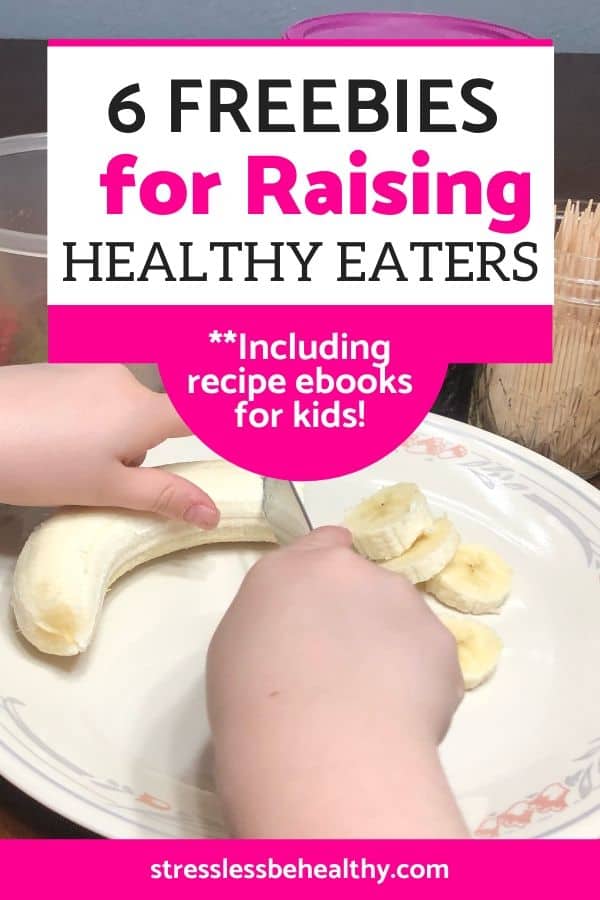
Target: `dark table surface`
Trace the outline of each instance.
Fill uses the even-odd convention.
[[[600,198],[600,54],[557,54],[556,59],[556,198]],[[46,91],[45,44],[40,41],[0,40],[0,136],[46,131]],[[34,801],[0,777],[0,838],[63,837],[90,837],[94,835],[60,817]]]

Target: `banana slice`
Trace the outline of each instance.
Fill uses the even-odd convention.
[[[490,677],[496,668],[502,649],[502,641],[495,631],[485,624],[468,619],[446,616],[439,616],[440,620],[456,639],[460,667],[464,681],[465,689],[469,690],[477,686]]]
[[[389,560],[399,556],[411,547],[418,537],[429,530],[433,524],[433,519],[426,500],[424,496],[415,484],[401,483],[382,489],[359,504],[347,514],[344,524],[352,532],[354,545],[358,552],[373,560]]]
[[[182,522],[170,521],[152,514],[122,511],[76,508],[61,511],[44,522],[30,535],[18,559],[14,575],[12,604],[19,629],[32,644],[43,652],[64,656],[75,655],[85,650],[91,641],[107,589],[122,575],[145,562],[172,552],[209,543],[241,541],[274,542],[275,538],[262,513],[262,478],[219,459],[163,467],[202,487],[213,499],[222,514],[217,529],[205,531]]]
[[[512,581],[512,570],[497,553],[483,546],[474,544],[461,544],[450,562],[443,570],[426,582],[424,588],[443,604],[466,613],[480,614],[493,612],[500,607],[510,592]]]
[[[403,575],[414,584],[426,581],[440,572],[454,557],[460,542],[460,538],[456,529],[446,516],[442,516],[434,521],[431,531],[420,536],[410,548],[400,556],[382,563],[385,568]]]

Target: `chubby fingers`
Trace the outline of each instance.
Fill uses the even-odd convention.
[[[206,529],[213,529],[219,522],[219,512],[211,498],[200,488],[186,479],[167,471],[156,468],[134,468],[120,465],[111,481],[110,495],[106,499],[108,505],[158,514],[170,519],[182,520]]]
[[[313,530],[308,534],[293,542],[287,549],[299,552],[308,552],[339,547],[345,547],[350,548],[352,545],[352,536],[349,530],[340,526],[323,526]]]

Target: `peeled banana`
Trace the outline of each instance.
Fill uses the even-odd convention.
[[[498,554],[486,547],[475,544],[461,544],[451,562],[436,575],[427,581],[423,588],[443,604],[465,613],[480,614],[494,612],[500,607],[510,592],[512,581],[512,570]]]
[[[20,632],[40,651],[66,657],[83,652],[91,642],[107,590],[118,578],[142,563],[172,552],[209,543],[243,541],[276,542],[262,511],[263,479],[219,459],[163,467],[201,486],[212,498],[222,514],[218,527],[208,532],[180,521],[170,521],[152,514],[114,510],[76,508],[64,510],[49,518],[30,535],[17,561],[14,575],[12,604]],[[511,590],[512,571],[496,553],[479,545],[459,544],[459,534],[445,515],[434,521],[426,500],[416,485],[402,483],[382,489],[349,512],[344,523],[352,532],[356,550],[418,584],[443,603],[463,612],[482,613],[497,609]],[[494,671],[503,645],[494,631],[482,623],[455,617],[439,616],[457,640],[459,660],[467,690],[477,686]]]
[[[495,671],[502,649],[502,641],[495,631],[483,623],[466,618],[439,616],[440,620],[456,639],[460,667],[463,677],[465,690],[473,689],[487,679]]]
[[[460,542],[460,538],[456,529],[446,516],[442,516],[434,521],[431,531],[422,534],[409,549],[399,556],[382,563],[385,568],[403,575],[414,584],[428,580],[440,572],[454,557]]]
[[[273,542],[275,538],[262,513],[262,478],[219,459],[163,467],[202,487],[214,501],[222,515],[217,529],[205,531],[184,522],[167,520],[152,514],[112,510],[75,508],[61,511],[44,522],[29,537],[18,559],[14,575],[12,604],[19,629],[32,644],[43,652],[64,656],[76,655],[88,648],[108,588],[122,575],[149,560],[176,551],[209,543],[234,541]]]
[[[390,560],[401,555],[410,548],[417,538],[430,530],[433,524],[433,518],[425,497],[415,484],[407,483],[400,483],[389,487],[385,487],[361,502],[346,515],[344,524],[352,533],[354,546],[358,552],[370,559],[378,561]]]

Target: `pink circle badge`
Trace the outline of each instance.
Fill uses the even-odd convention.
[[[202,310],[187,309],[187,339],[181,338],[176,354],[160,363],[164,384],[178,410],[193,431],[218,454],[247,469],[275,477],[308,480],[328,478],[358,470],[392,451],[415,429],[434,403],[446,372],[445,360],[425,353],[413,330],[399,331],[402,320],[394,310],[388,315],[371,315],[363,308],[237,308],[216,309],[209,318]]]

